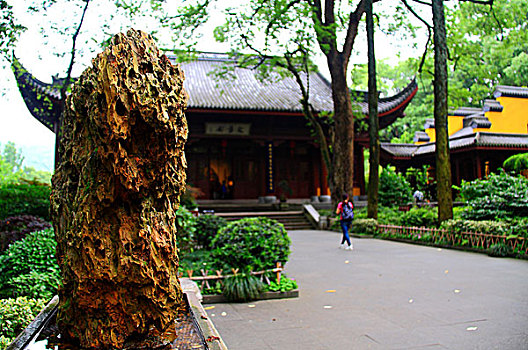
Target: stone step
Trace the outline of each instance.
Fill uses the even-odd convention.
[[[291,211],[289,212],[283,211],[279,212],[242,212],[220,213],[215,213],[215,215],[220,216],[224,218],[229,221],[239,220],[239,219],[251,217],[267,217],[276,220],[284,225],[286,230],[303,230],[311,229],[314,227],[312,225],[304,215],[303,211]]]

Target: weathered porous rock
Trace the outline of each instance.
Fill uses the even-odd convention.
[[[85,348],[121,348],[125,342],[165,329],[173,322],[182,303],[182,293],[177,276],[178,262],[176,240],[175,211],[184,188],[186,163],[183,150],[188,131],[184,110],[187,98],[183,88],[183,72],[158,51],[151,36],[131,29],[127,34],[117,34],[107,49],[93,60],[93,67],[86,69],[74,87],[66,103],[63,121],[60,164],[53,177],[52,204],[52,217],[58,243],[57,256],[62,274],[62,282],[59,289],[60,302],[58,323],[64,337],[77,341]]]

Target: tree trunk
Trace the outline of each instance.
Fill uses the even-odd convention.
[[[369,149],[370,153],[369,160],[369,175],[368,198],[367,217],[377,219],[378,205],[379,171],[379,161],[380,151],[379,130],[378,107],[378,94],[376,80],[376,66],[374,46],[374,28],[372,8],[372,0],[366,0],[366,7],[367,36],[368,46],[368,91],[369,113]]]
[[[174,323],[182,303],[182,293],[177,276],[178,270],[175,211],[184,190],[186,165],[183,150],[187,135],[187,125],[183,110],[186,100],[183,84],[183,72],[158,51],[151,36],[131,29],[127,35],[119,34],[114,37],[110,46],[93,60],[93,66],[83,73],[66,102],[64,114],[60,164],[53,177],[52,214],[57,241],[57,257],[61,270],[62,280],[59,290],[60,301],[58,323],[64,338],[77,342],[84,348],[110,349],[121,348],[128,339],[158,334]]]
[[[433,0],[432,4],[434,31],[434,46],[435,58],[434,81],[434,111],[436,142],[436,165],[438,208],[438,219],[440,223],[453,217],[453,209],[451,182],[451,172],[449,146],[449,142],[447,130],[447,122],[448,100],[447,51],[445,22],[443,0]]]
[[[334,107],[334,134],[335,136],[333,154],[333,187],[331,190],[334,204],[340,202],[342,193],[348,193],[352,198],[353,192],[354,166],[354,119],[351,98],[346,80],[346,61],[339,55],[328,58],[329,65],[332,81],[331,85]]]

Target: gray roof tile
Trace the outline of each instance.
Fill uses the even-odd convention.
[[[458,149],[472,146],[479,147],[503,147],[528,148],[528,134],[510,134],[500,133],[479,132],[475,133],[470,133],[455,135],[451,136],[449,140],[449,149]],[[435,142],[430,142],[421,145],[407,144],[400,144],[382,143],[381,146],[382,150],[396,157],[412,157],[420,155],[431,154],[435,152]]]
[[[496,86],[496,89],[494,93],[494,97],[496,98],[501,96],[510,97],[515,97],[528,98],[528,88],[524,87],[508,86],[502,85],[498,85],[500,86]]]
[[[211,108],[241,110],[260,110],[302,112],[300,102],[301,94],[297,83],[293,77],[280,77],[278,73],[271,73],[270,78],[262,82],[254,69],[237,67],[223,77],[219,76],[214,72],[220,72],[223,65],[236,65],[235,61],[224,54],[207,53],[198,55],[194,61],[180,63],[186,77],[184,85],[189,95],[188,108]],[[312,72],[310,76],[310,101],[316,111],[333,111],[332,93],[330,84],[320,73]],[[395,95],[379,99],[378,114],[388,114],[399,108],[404,107],[414,94],[417,88],[416,82],[412,81],[407,87]],[[363,114],[368,114],[367,92],[356,90],[355,95],[358,99],[356,103]],[[171,62],[176,63],[177,57],[168,55]],[[306,82],[306,74],[302,77]]]

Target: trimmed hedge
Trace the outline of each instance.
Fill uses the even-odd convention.
[[[484,220],[486,221],[463,220],[447,220],[441,224],[440,228],[449,230],[448,231],[457,233],[464,232],[472,232],[488,234],[503,235],[509,234],[510,228],[507,222]]]
[[[51,187],[47,185],[33,184],[4,184],[0,186],[0,220],[13,216],[26,214],[40,217],[48,221],[50,220],[49,210],[50,208],[50,199]]]
[[[363,234],[376,235],[378,231],[378,221],[374,219],[354,219],[352,223],[351,232],[354,233]]]

